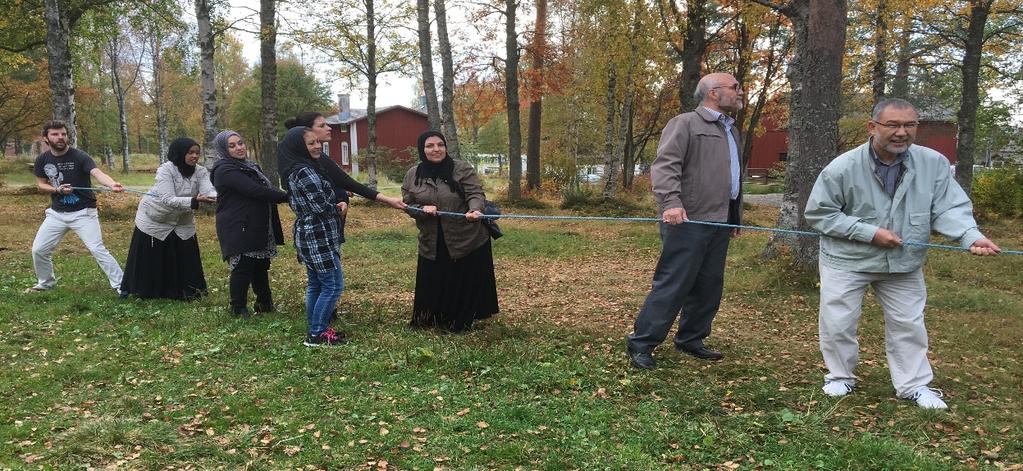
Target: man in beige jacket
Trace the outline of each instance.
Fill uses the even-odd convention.
[[[712,321],[719,307],[723,286],[725,262],[730,236],[739,234],[737,230],[722,227],[684,223],[689,220],[739,224],[741,216],[741,191],[739,149],[739,134],[729,114],[742,108],[742,90],[734,76],[724,73],[712,73],[701,78],[694,96],[700,105],[696,110],[673,117],[663,130],[651,172],[653,193],[663,218],[660,227],[662,251],[653,279],[652,288],[635,322],[634,331],[627,336],[627,349],[632,366],[642,369],[654,369],[653,350],[664,341],[672,325],[681,312],[679,327],[674,339],[675,349],[700,359],[713,361],[722,359],[724,354],[706,347],[703,340],[710,335]]]

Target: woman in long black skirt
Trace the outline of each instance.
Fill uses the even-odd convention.
[[[415,219],[419,233],[419,251],[412,325],[419,328],[436,328],[453,332],[462,332],[470,328],[475,320],[487,318],[499,312],[490,235],[482,223],[485,196],[481,184],[472,166],[447,155],[445,137],[437,131],[428,131],[419,137],[417,145],[420,163],[407,172],[402,185],[403,201],[414,208],[406,211]],[[464,213],[464,218],[445,217],[438,216],[438,211]]]
[[[140,202],[135,219],[135,228],[130,246],[121,288],[122,296],[133,295],[143,298],[162,298],[188,300],[201,296],[207,292],[194,221],[194,212],[200,202],[212,203],[216,201],[216,193],[210,181],[207,168],[196,165],[200,156],[200,146],[190,138],[179,138],[171,143],[167,156],[168,160],[157,169],[155,184]]]

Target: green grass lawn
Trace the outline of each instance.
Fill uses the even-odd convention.
[[[879,305],[869,296],[861,325],[860,383],[854,393],[838,401],[820,394],[823,367],[817,345],[815,276],[791,272],[786,261],[759,258],[768,236],[751,232],[733,241],[723,303],[708,344],[725,352],[725,361],[709,364],[678,354],[668,345],[657,350],[659,369],[644,373],[629,368],[622,341],[649,287],[660,244],[655,226],[641,223],[502,221],[505,237],[493,243],[502,313],[462,336],[425,333],[408,329],[415,273],[416,232],[407,215],[355,198],[343,252],[346,286],[339,327],[349,332],[350,344],[336,349],[311,349],[301,346],[306,326],[303,304],[305,276],[289,244],[270,269],[279,312],[240,321],[227,313],[226,265],[220,260],[212,215],[199,216],[198,225],[210,295],[194,303],[118,299],[77,237],[69,234],[55,255],[58,288],[41,294],[21,294],[34,281],[29,247],[49,199],[26,189],[0,189],[4,203],[0,208],[0,353],[5,363],[0,379],[0,468],[237,469],[931,469],[1008,467],[1023,462],[1021,395],[1023,387],[1019,333],[1023,328],[1023,256],[984,258],[933,250],[926,270],[930,299],[927,315],[936,380],[951,408],[947,412],[925,411],[894,396],[885,364],[883,330]],[[107,245],[123,264],[129,242],[137,195],[102,194],[100,213]],[[1023,248],[1018,222],[985,223],[987,234],[1007,248]],[[750,224],[772,225],[777,210],[757,207],[748,212]]]
[[[759,183],[747,182],[743,184],[743,190],[744,194],[767,194],[780,193],[784,192],[784,182],[766,183]]]

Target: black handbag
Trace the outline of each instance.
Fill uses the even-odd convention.
[[[496,222],[501,214],[501,209],[493,202],[485,199],[483,214],[486,216],[498,216],[496,217],[487,217],[482,219],[483,224],[492,239],[497,239],[503,236],[503,234]]]

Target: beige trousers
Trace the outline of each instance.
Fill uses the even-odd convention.
[[[820,264],[820,299],[819,332],[820,347],[828,372],[824,381],[839,381],[853,386],[857,380],[853,372],[859,357],[857,330],[864,295],[868,286],[872,286],[884,313],[886,354],[892,382],[898,397],[909,398],[919,389],[928,385],[934,377],[927,355],[928,338],[924,323],[924,309],[926,301],[926,288],[921,268],[908,273],[871,273],[849,272],[827,267]]]

